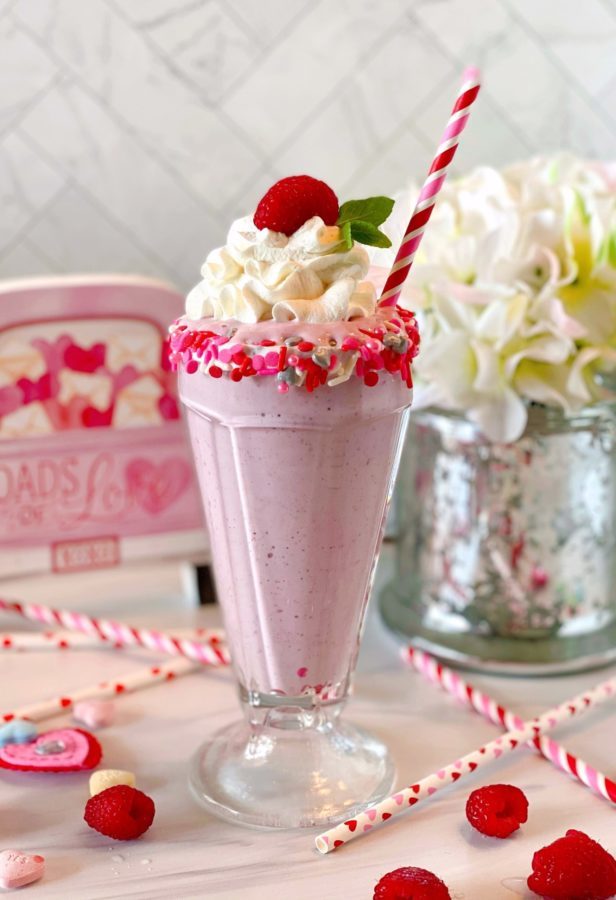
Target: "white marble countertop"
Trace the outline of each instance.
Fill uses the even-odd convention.
[[[43,881],[26,889],[33,898],[95,900],[126,898],[137,900],[208,898],[251,900],[273,897],[300,899],[371,898],[373,885],[383,873],[406,864],[432,869],[446,881],[455,900],[504,900],[522,895],[533,852],[574,826],[601,840],[612,852],[616,851],[616,817],[609,805],[526,749],[448,790],[393,823],[324,858],[313,849],[313,833],[273,833],[239,828],[207,816],[189,797],[185,771],[188,756],[205,735],[236,718],[238,710],[230,672],[203,672],[118,699],[117,723],[99,732],[106,766],[135,770],[139,786],[156,800],[157,814],[153,827],[141,840],[125,844],[112,842],[87,828],[82,818],[88,774],[58,776],[4,773],[0,776],[0,845],[45,854],[48,869]],[[389,743],[396,759],[400,784],[406,784],[495,736],[496,729],[408,671],[397,660],[395,643],[371,612],[348,717],[376,733]],[[136,574],[139,601],[126,612],[125,589],[105,573],[55,581],[3,584],[3,594],[85,608],[139,624],[176,625],[217,623],[217,608],[199,609],[180,601],[178,571],[159,567]],[[2,710],[127,672],[145,658],[143,653],[103,650],[0,654],[0,693]],[[502,781],[518,784],[530,800],[530,820],[513,838],[503,841],[488,840],[473,832],[464,817],[464,803],[472,787]],[[606,670],[572,677],[526,680],[475,675],[471,679],[524,715],[533,715],[608,676]],[[612,775],[616,726],[612,709],[605,707],[557,732],[573,752]],[[0,631],[29,627],[11,616],[0,615]],[[67,716],[50,720],[50,727],[71,721]]]

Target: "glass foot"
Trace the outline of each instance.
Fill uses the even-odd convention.
[[[321,710],[308,713],[300,710],[286,711],[280,708],[268,711],[262,723],[238,722],[219,731],[197,751],[191,763],[190,787],[197,800],[210,812],[232,822],[262,828],[297,828],[328,825],[352,817],[367,806],[385,797],[391,791],[395,769],[386,746],[367,732]]]

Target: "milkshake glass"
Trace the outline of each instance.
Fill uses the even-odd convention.
[[[350,684],[411,399],[409,363],[414,351],[414,321],[401,310],[375,310],[369,315],[328,323],[263,320],[245,325],[233,318],[182,319],[172,329],[172,359],[179,370],[180,396],[185,407],[211,543],[215,577],[244,718],[210,737],[194,757],[190,777],[192,791],[207,808],[229,820],[264,827],[295,827],[321,825],[347,818],[389,792],[395,772],[387,749],[378,739],[340,719]]]

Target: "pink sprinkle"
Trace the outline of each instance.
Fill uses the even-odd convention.
[[[277,386],[277,388],[278,392],[284,394],[288,393],[289,389],[289,385],[288,384],[284,382],[280,382]]]
[[[301,678],[306,676],[308,673],[308,668],[306,667],[299,667],[297,671],[297,676]]]
[[[196,372],[198,368],[198,363],[196,360],[192,359],[186,363],[186,371],[188,374],[192,374]]]
[[[252,365],[255,371],[260,371],[265,365],[265,361],[260,354],[256,354],[252,359]]]
[[[370,351],[367,346],[363,345],[360,349],[360,353],[362,358],[367,361],[370,361],[372,355]]]
[[[358,340],[354,337],[348,337],[344,339],[344,340],[341,346],[342,350],[346,351],[350,350],[354,350],[358,349],[360,345]]]
[[[380,343],[375,340],[371,339],[366,342],[366,345],[370,350],[375,351],[379,351],[380,349]]]
[[[299,363],[299,358],[296,354],[292,354],[288,356],[287,361],[290,366],[294,367],[298,365]]]
[[[265,361],[268,367],[272,367],[273,368],[278,366],[279,356],[278,352],[271,351],[265,354]]]
[[[226,364],[230,362],[232,357],[232,353],[230,349],[225,348],[219,351],[218,356],[219,361]]]

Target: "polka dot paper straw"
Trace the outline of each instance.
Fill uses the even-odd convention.
[[[508,730],[523,727],[523,719],[499,704],[490,696],[478,690],[463,680],[457,672],[441,664],[429,654],[415,647],[409,647],[402,650],[402,657],[428,680],[442,687],[466,705],[470,706],[494,724],[504,725]],[[587,763],[572,754],[557,742],[548,736],[539,736],[531,742],[542,755],[560,769],[579,781],[605,799],[616,804],[616,783]]]
[[[78,702],[95,698],[100,699],[115,697],[164,682],[200,669],[201,665],[186,659],[170,660],[160,665],[150,666],[133,671],[120,678],[101,682],[68,694],[61,695],[48,700],[24,706],[0,715],[0,722],[7,722],[16,718],[38,721],[59,715],[69,710]]]
[[[342,823],[317,836],[315,843],[318,851],[325,854],[369,832],[386,821],[406,811],[412,806],[432,796],[440,790],[465,777],[496,759],[508,754],[572,717],[607,701],[616,694],[616,676],[595,687],[525,723],[521,727],[513,729],[439,770],[404,788],[353,818]]]
[[[471,107],[477,96],[480,86],[479,71],[474,68],[468,68],[464,74],[463,81],[450,116],[415,207],[393,265],[386,281],[379,302],[379,306],[395,306],[411,267],[416,253],[433,210],[439,192],[445,180],[448,169],[455,155],[461,135],[469,118]]]
[[[216,666],[225,665],[231,661],[227,650],[221,643],[222,631],[205,631],[200,640],[188,639],[145,628],[136,628],[121,622],[90,617],[83,613],[56,609],[38,604],[29,604],[0,598],[0,610],[15,613],[27,619],[61,627],[71,631],[95,635],[102,641],[131,646],[140,646],[172,656],[184,656],[199,663]]]

